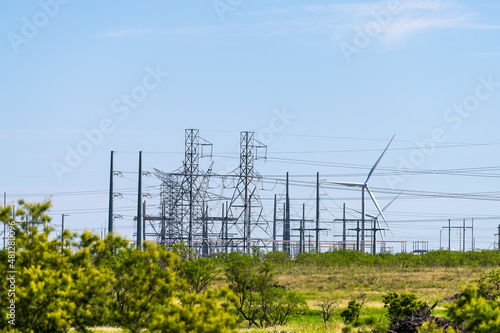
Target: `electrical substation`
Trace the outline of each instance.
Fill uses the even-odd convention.
[[[392,139],[370,170],[364,183],[359,183],[321,180],[319,171],[309,176],[308,180],[292,180],[287,171],[280,177],[262,177],[257,170],[259,163],[267,159],[267,146],[257,139],[254,132],[240,132],[239,151],[239,164],[235,169],[224,174],[214,173],[213,144],[201,136],[198,129],[186,129],[185,134],[184,161],[176,170],[163,170],[159,167],[150,173],[142,170],[142,152],[139,152],[138,166],[137,211],[134,218],[134,242],[137,247],[147,241],[152,241],[170,248],[175,244],[183,244],[195,251],[197,255],[205,257],[213,254],[236,251],[249,254],[254,247],[267,251],[284,251],[294,256],[302,252],[316,251],[321,252],[336,249],[352,249],[371,253],[407,251],[407,242],[388,237],[392,232],[383,212],[399,197],[398,193],[384,208],[380,207],[368,183],[378,164],[388,149]],[[335,203],[342,213],[341,217],[323,213],[333,201],[327,191],[333,188],[352,188],[361,200],[361,211]],[[109,194],[108,232],[115,232],[118,214],[114,213],[114,201],[119,194],[114,192],[114,179],[121,174],[114,166],[114,152],[111,152]],[[147,206],[145,195],[142,191],[142,177],[146,175],[154,176],[159,184],[158,202],[153,206],[150,200]],[[309,187],[311,195],[307,209],[305,202],[298,204],[299,198],[294,198],[291,194],[293,186]],[[414,241],[413,253],[423,253],[429,250],[427,241]],[[379,214],[373,216],[365,211],[365,193]],[[464,246],[465,250],[465,227],[464,223]]]

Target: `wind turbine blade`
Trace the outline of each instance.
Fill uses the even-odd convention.
[[[365,182],[365,184],[367,183],[377,166],[380,161],[384,155],[394,138],[395,137],[395,133],[384,150],[380,156],[371,169]]]
[[[382,233],[382,230],[380,230],[380,235],[382,239],[382,241],[385,241],[384,237],[384,233]],[[379,221],[377,217],[376,221],[377,221],[378,228],[381,229],[382,229]]]
[[[382,208],[382,212],[383,212],[398,198],[401,194],[401,192],[395,197],[387,204]],[[379,214],[378,214],[377,217],[381,215]]]
[[[346,208],[346,209],[357,212],[357,213],[361,214],[362,212],[359,210],[354,209],[347,207]]]
[[[326,181],[323,183],[327,184],[340,185],[351,187],[363,187],[364,185],[363,183],[355,182],[344,182]]]
[[[365,216],[367,216],[373,219],[375,219],[379,216],[370,215],[372,214],[365,213]],[[354,209],[350,208],[347,207],[347,209],[354,211],[360,214],[361,214],[363,213],[359,210]]]
[[[386,219],[377,201],[368,187],[366,187],[366,189],[376,207],[379,212],[380,215],[383,219],[387,227],[391,233],[392,236],[394,236],[391,229],[390,228]]]

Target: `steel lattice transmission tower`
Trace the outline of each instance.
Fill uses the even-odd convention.
[[[262,177],[254,170],[254,161],[259,158],[267,158],[267,147],[263,144],[254,138],[254,132],[245,131],[240,133],[240,165],[235,171],[238,175],[237,183],[229,207],[230,216],[232,217],[232,223],[228,225],[229,232],[232,236],[229,241],[233,242],[232,246],[238,247],[244,252],[250,252],[251,246],[261,246],[265,247],[269,246],[272,239],[272,231],[269,223],[264,215],[263,206],[258,191],[258,183],[262,181]]]
[[[172,173],[166,173],[159,170],[155,169],[155,174],[162,182],[162,190],[161,194],[162,206],[161,208],[162,212],[162,225],[160,230],[160,234],[156,237],[170,245],[176,242],[181,241],[187,242],[189,247],[199,251],[207,232],[207,220],[204,216],[207,202],[207,194],[208,180],[210,173],[201,171],[199,162],[201,157],[212,157],[212,144],[199,136],[199,130],[195,129],[187,129],[185,132],[185,157],[183,167]]]

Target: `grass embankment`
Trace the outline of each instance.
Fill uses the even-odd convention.
[[[332,252],[311,254],[306,252],[291,260],[281,253],[272,253],[265,256],[267,260],[273,260],[275,267],[275,277],[279,284],[304,294],[307,300],[310,310],[292,319],[289,324],[283,327],[275,327],[264,329],[248,329],[246,321],[240,324],[239,332],[301,332],[305,333],[322,332],[340,332],[344,326],[339,313],[347,306],[348,301],[366,293],[366,302],[363,307],[361,315],[373,315],[388,323],[389,319],[385,316],[387,312],[382,301],[384,295],[390,292],[407,292],[416,294],[419,300],[426,301],[430,304],[460,292],[462,286],[474,282],[482,272],[500,268],[500,251],[461,252],[435,251],[423,255],[403,254],[384,254],[372,255],[354,251],[334,251]],[[318,302],[327,297],[338,300],[336,313],[325,328]],[[226,284],[222,271],[223,257],[215,259],[219,267],[219,277],[214,283],[214,287]],[[439,316],[445,315],[445,308],[439,304],[432,314]],[[125,332],[118,329],[107,330],[101,327],[94,332]]]
[[[260,332],[341,332],[343,325],[340,313],[347,305],[348,301],[366,293],[366,300],[361,315],[374,315],[388,324],[387,312],[382,301],[384,295],[390,292],[407,292],[416,294],[419,300],[426,301],[430,304],[460,292],[462,286],[474,282],[483,271],[500,268],[500,251],[461,252],[435,251],[423,255],[403,254],[386,254],[372,255],[354,251],[334,251],[334,252],[314,254],[303,254],[292,261],[281,258],[276,262],[276,277],[279,283],[304,294],[311,310],[304,314],[296,317],[285,327],[262,329],[244,329],[244,322],[241,331]],[[338,299],[338,306],[334,316],[325,329],[318,302],[327,297]],[[439,304],[432,314],[444,317],[445,308]]]
[[[292,265],[275,274],[279,283],[304,294],[311,310],[303,315],[296,317],[285,327],[271,328],[263,330],[253,329],[242,329],[242,331],[261,332],[285,331],[296,332],[340,332],[343,326],[340,316],[340,311],[346,307],[349,300],[362,294],[366,294],[366,302],[362,311],[362,315],[375,315],[388,323],[387,312],[382,301],[383,296],[390,291],[415,293],[420,300],[427,301],[432,304],[436,301],[455,294],[461,290],[461,286],[474,280],[485,269],[476,267],[448,268],[439,267],[421,268],[401,268],[354,266],[348,267],[315,267],[299,265]],[[318,302],[327,297],[332,297],[338,300],[338,306],[334,317],[325,329]],[[438,305],[434,312],[435,315],[444,315],[444,308]]]

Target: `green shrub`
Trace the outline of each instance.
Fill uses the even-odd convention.
[[[349,300],[348,307],[344,310],[342,311],[340,315],[343,319],[345,324],[346,323],[354,323],[358,318],[360,314],[362,305],[355,300],[351,300],[350,302]]]
[[[244,320],[248,321],[249,326],[255,326],[260,328],[269,326],[284,325],[299,311],[308,308],[303,296],[296,292],[285,289],[275,283],[270,262],[261,258],[261,254],[257,252],[253,255],[234,252],[228,255],[224,264],[225,275],[231,289],[235,293],[236,299],[232,300],[234,307],[238,313]]]
[[[487,273],[485,272],[480,275],[480,277],[475,281],[478,283],[478,287],[477,291],[478,295],[484,298],[491,300],[496,300],[500,295],[500,270],[492,270]]]
[[[452,321],[459,325],[465,325],[467,332],[474,333],[483,333],[500,332],[500,304],[492,300],[485,299],[484,297],[479,296],[474,285],[463,290],[463,296],[450,305],[449,305],[447,310],[448,316]]]
[[[388,308],[388,312],[389,316],[400,318],[405,318],[410,315],[411,315],[413,311],[417,310],[425,305],[425,303],[417,300],[416,295],[412,293],[408,293],[404,292],[400,294],[393,292],[389,292],[383,299],[384,307]]]

